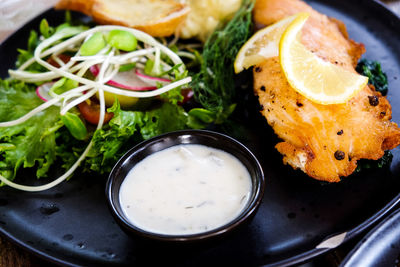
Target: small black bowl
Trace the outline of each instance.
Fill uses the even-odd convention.
[[[106,195],[111,212],[119,225],[128,235],[143,237],[147,239],[162,241],[171,241],[177,243],[212,239],[223,235],[230,232],[249,219],[254,215],[261,202],[263,196],[265,184],[264,175],[261,166],[256,158],[248,148],[232,138],[222,134],[214,132],[202,130],[183,130],[164,134],[145,141],[137,145],[128,151],[116,164],[110,174],[106,186]],[[146,231],[131,224],[124,214],[119,199],[119,193],[120,187],[127,174],[135,165],[146,157],[154,153],[179,144],[200,144],[225,151],[233,155],[242,162],[249,172],[252,180],[252,191],[247,205],[235,219],[222,226],[212,230],[200,233],[184,235],[167,235]]]

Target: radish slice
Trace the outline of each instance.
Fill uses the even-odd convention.
[[[151,76],[145,74],[138,69],[137,70],[136,68],[135,73],[139,79],[140,78],[143,81],[151,85],[155,86],[159,83],[161,83],[163,85],[170,83],[172,81],[169,79],[163,78]]]
[[[90,67],[90,71],[96,78],[98,75],[100,70],[99,69],[97,65],[94,65]]]
[[[188,89],[189,88],[185,89],[181,89],[183,90],[181,92],[184,97],[185,98],[181,101],[183,102],[177,103],[179,104],[183,104],[189,101],[194,95],[194,93],[192,89]]]
[[[49,90],[51,89],[55,82],[47,82],[37,87],[36,92],[37,96],[42,100],[45,102],[46,102],[54,97],[49,95]]]
[[[123,72],[118,72],[113,78],[113,79],[107,82],[107,84],[116,87],[129,90],[136,91],[149,91],[157,89],[156,85],[151,85],[138,78],[138,77],[133,70],[129,71]],[[95,76],[96,76],[96,78],[99,73],[99,69],[97,65],[95,65],[90,68],[91,73]]]

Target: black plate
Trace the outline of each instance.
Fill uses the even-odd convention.
[[[104,194],[105,177],[79,175],[51,190],[39,193],[21,193],[6,187],[0,189],[0,215],[1,233],[27,249],[51,261],[68,265],[120,265],[145,264],[204,265],[208,264],[253,265],[286,265],[301,262],[327,251],[329,249],[316,249],[317,245],[329,236],[347,231],[345,241],[360,233],[385,215],[399,202],[400,182],[400,149],[393,150],[394,157],[390,169],[371,170],[354,175],[337,184],[323,185],[300,172],[282,164],[282,156],[274,149],[277,139],[270,128],[256,110],[250,109],[245,132],[241,139],[259,158],[264,168],[267,185],[263,202],[252,223],[238,233],[211,245],[203,246],[174,248],[139,242],[126,236],[119,228],[108,211]],[[393,119],[400,123],[400,45],[400,19],[377,2],[370,0],[347,1],[313,0],[308,2],[317,10],[344,21],[352,38],[363,42],[367,49],[366,58],[380,61],[389,78],[390,88],[388,97],[393,105]],[[25,47],[29,31],[33,28],[37,29],[41,18],[46,17],[51,24],[62,22],[63,13],[50,10],[17,32],[0,46],[0,77],[7,77],[7,69],[14,66],[17,47]],[[35,180],[31,175],[20,175],[20,183]]]
[[[342,267],[371,267],[375,266],[384,267],[392,267],[398,265],[398,262],[400,254],[400,210],[398,210],[388,217],[372,230],[366,236],[346,257],[340,265]]]

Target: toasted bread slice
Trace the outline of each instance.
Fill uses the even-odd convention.
[[[174,34],[178,26],[183,22],[190,10],[186,5],[178,3],[172,0],[62,0],[54,7],[57,9],[67,9],[79,11],[93,17],[94,20],[102,24],[112,24],[125,26],[135,28],[157,37],[168,36]]]
[[[55,5],[55,9],[64,9],[76,11],[81,12],[89,16],[92,16],[92,7],[95,1],[96,0],[61,0]]]

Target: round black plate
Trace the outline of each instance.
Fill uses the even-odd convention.
[[[271,129],[255,109],[250,109],[244,132],[239,140],[246,144],[260,160],[265,172],[266,182],[265,196],[259,210],[252,223],[237,233],[218,242],[203,246],[165,247],[151,243],[144,243],[127,237],[115,223],[107,208],[104,192],[105,177],[97,176],[79,175],[51,190],[39,193],[22,193],[6,187],[0,188],[0,232],[15,242],[35,253],[54,262],[70,265],[131,265],[135,264],[210,265],[287,265],[307,260],[328,250],[315,247],[331,235],[347,232],[345,241],[360,233],[385,215],[399,202],[400,182],[400,149],[393,150],[394,157],[390,169],[368,170],[344,179],[341,183],[324,185],[291,168],[282,164],[282,157],[273,147],[278,141]],[[400,19],[377,2],[370,0],[336,0],[313,0],[307,2],[321,12],[344,21],[352,38],[364,43],[367,49],[366,58],[380,61],[389,78],[390,88],[388,97],[393,106],[393,120],[400,122],[400,35]],[[16,48],[25,47],[30,29],[37,29],[41,18],[46,17],[52,25],[62,22],[64,13],[50,10],[18,31],[0,46],[0,77],[7,77],[7,68],[12,68],[16,59]],[[19,182],[34,181],[34,176],[20,174]]]
[[[398,265],[398,261],[400,254],[400,210],[398,210],[388,217],[371,231],[368,234],[346,257],[341,264],[341,267],[371,267],[375,266],[384,267],[392,267]]]

